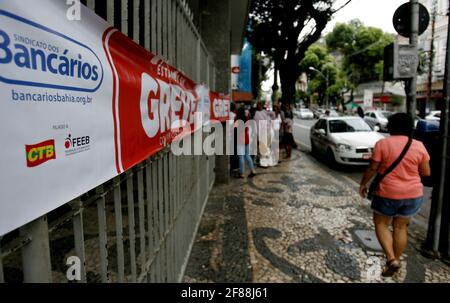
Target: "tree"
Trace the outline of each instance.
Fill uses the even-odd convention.
[[[252,30],[249,34],[249,38],[254,47],[260,52],[268,54],[273,60],[276,68],[279,72],[284,101],[289,103],[293,101],[295,93],[295,84],[301,73],[300,63],[304,57],[306,50],[315,42],[320,38],[322,32],[326,26],[332,15],[349,3],[351,0],[346,1],[340,8],[334,8],[336,0],[253,0],[251,6],[250,21],[252,26]]]
[[[348,79],[355,87],[359,84],[363,82],[373,81],[382,79],[383,71],[383,66],[384,48],[395,40],[393,35],[384,32],[380,29],[372,27],[366,27],[358,20],[353,20],[347,23],[338,23],[334,28],[326,37],[327,48],[331,51],[337,51],[341,53],[343,57],[342,67],[346,74]]]
[[[262,91],[261,90],[261,86],[262,82],[268,80],[267,73],[271,66],[272,62],[269,57],[267,57],[255,51],[253,47],[252,66],[252,91],[256,99],[260,99]]]
[[[309,94],[313,94],[317,92],[319,96],[319,103],[322,104],[326,93],[331,104],[336,104],[341,98],[341,94],[345,86],[345,80],[344,75],[340,71],[337,65],[335,58],[329,54],[327,49],[323,46],[318,44],[313,44],[307,50],[303,59],[300,63],[300,67],[301,71],[306,73],[310,81],[308,83],[308,90]],[[328,87],[327,84],[326,77],[328,77]],[[316,70],[311,70],[312,68]]]

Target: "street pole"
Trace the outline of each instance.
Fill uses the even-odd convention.
[[[442,217],[442,227],[441,231],[445,237],[445,239],[441,239],[441,249],[444,253],[444,262],[449,263],[450,259],[450,187],[449,189],[450,183],[450,162],[447,161],[450,159],[450,146],[449,142],[450,116],[449,112],[450,110],[450,22],[448,22],[447,37],[446,62],[444,82],[445,87],[444,96],[444,106],[441,112],[441,116],[442,150],[442,163],[440,167],[441,171],[440,178],[440,183],[441,189],[439,195],[440,199],[439,202],[441,206],[441,210],[444,214]],[[449,10],[446,15],[450,16],[450,0],[449,1]]]
[[[442,239],[441,232],[444,231],[444,234],[450,235],[450,227],[448,215],[443,216],[444,201],[449,201],[450,197],[450,192],[448,188],[450,182],[447,177],[448,164],[447,160],[450,154],[448,149],[450,146],[448,143],[449,137],[449,116],[450,84],[449,80],[450,66],[450,21],[447,29],[447,43],[444,80],[444,102],[441,115],[440,128],[441,140],[440,149],[440,162],[438,166],[438,172],[432,172],[437,174],[439,178],[433,187],[432,204],[426,243],[424,253],[428,256],[435,257],[439,257],[439,251],[444,250],[445,254],[449,255],[449,239]],[[448,247],[440,247],[444,242]],[[444,205],[448,208],[450,206]]]
[[[410,45],[413,46],[415,54],[417,54],[419,22],[419,4],[418,0],[410,0],[411,6],[411,26]],[[416,98],[417,76],[417,70],[415,70],[412,79],[410,79],[409,88],[409,99],[410,105],[408,108],[409,113],[414,120],[416,116],[417,103]]]
[[[436,7],[437,5],[436,0],[434,0],[433,5],[432,21],[431,36],[430,48],[429,57],[428,76],[427,91],[427,97],[426,102],[425,104],[421,104],[420,109],[420,114],[421,118],[425,118],[426,112],[426,105],[430,105],[431,101],[432,87],[432,82],[434,54],[434,43],[435,35],[436,11]]]

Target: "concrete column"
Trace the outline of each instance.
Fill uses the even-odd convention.
[[[202,7],[199,11],[203,12],[200,19],[201,35],[208,50],[214,59],[215,67],[213,71],[215,74],[213,78],[216,80],[211,84],[211,88],[218,92],[226,94],[230,93],[231,57],[231,27],[230,4],[230,0],[206,0],[201,3]],[[230,178],[229,161],[229,156],[216,156],[216,183],[228,183]],[[225,148],[227,134],[223,134],[224,141],[223,145]],[[224,123],[223,128],[225,133],[226,128]]]

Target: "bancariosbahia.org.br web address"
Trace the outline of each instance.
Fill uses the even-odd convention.
[[[86,96],[75,96],[67,93],[63,94],[57,93],[31,93],[27,92],[27,93],[16,90],[13,89],[11,92],[13,101],[24,102],[38,102],[61,103],[81,103],[82,105],[91,104],[92,102],[92,97]]]

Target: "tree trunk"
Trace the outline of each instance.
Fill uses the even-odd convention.
[[[283,104],[289,105],[295,102],[295,85],[298,77],[292,71],[289,67],[286,68],[281,68],[280,71],[280,78],[281,82],[282,96]]]

